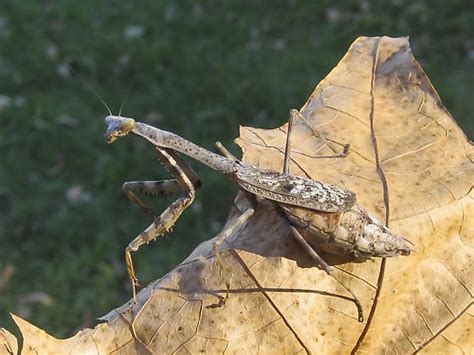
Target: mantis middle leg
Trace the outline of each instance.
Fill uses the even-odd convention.
[[[216,236],[215,240],[213,243],[213,249],[215,257],[220,269],[222,278],[226,287],[226,298],[216,305],[212,305],[209,307],[213,308],[222,306],[225,303],[229,296],[230,286],[230,278],[229,274],[220,254],[220,248],[221,244],[225,242],[228,237],[233,234],[236,229],[245,224],[248,220],[253,214],[255,210],[253,208],[249,208],[243,212],[232,224],[228,226]]]
[[[289,174],[289,166],[291,158],[291,137],[294,120],[296,116],[300,117],[306,124],[306,120],[298,110],[292,109],[290,111],[287,132],[287,137],[284,156],[284,160],[283,173]],[[350,144],[343,144],[343,149],[342,153],[321,157],[322,158],[343,158],[347,156],[349,152]],[[319,138],[321,138],[325,144],[329,146],[328,141],[323,135],[318,133]]]

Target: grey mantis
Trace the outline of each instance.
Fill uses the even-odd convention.
[[[309,244],[308,240],[315,240],[321,249],[333,254],[346,256],[351,254],[356,260],[374,256],[387,257],[401,255],[409,255],[411,250],[405,239],[394,234],[366,211],[364,207],[356,204],[355,193],[337,186],[302,177],[289,174],[289,162],[291,149],[290,138],[292,124],[295,116],[301,114],[296,110],[291,110],[288,131],[283,172],[278,172],[253,166],[238,160],[220,144],[221,155],[209,151],[173,133],[156,128],[129,118],[111,115],[106,117],[107,130],[105,135],[107,142],[111,143],[119,137],[124,136],[131,132],[144,138],[154,145],[159,159],[176,179],[159,182],[133,182],[124,184],[124,190],[131,201],[146,212],[151,212],[133,192],[139,192],[157,195],[184,191],[184,196],[175,201],[126,247],[125,256],[129,276],[132,283],[134,300],[136,292],[135,288],[140,285],[133,266],[131,252],[136,250],[142,245],[169,231],[182,213],[194,200],[195,190],[199,185],[199,179],[193,170],[179,157],[178,152],[195,159],[224,175],[236,184],[245,194],[254,208],[259,198],[272,201],[289,223],[290,232],[310,256],[327,274],[331,276],[351,294],[357,307],[359,321],[363,321],[362,306],[354,293],[334,276],[332,267],[327,264]],[[234,223],[218,235],[214,242],[213,249],[225,283],[228,297],[230,279],[220,254],[220,245],[239,226],[245,223],[253,213],[255,209],[250,207],[240,215]],[[346,145],[343,154],[347,153],[348,147]]]

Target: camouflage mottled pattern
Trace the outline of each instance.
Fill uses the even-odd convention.
[[[359,205],[354,205],[349,211],[337,213],[316,212],[306,208],[280,204],[281,207],[290,221],[298,230],[305,239],[309,243],[318,250],[323,250],[332,254],[346,256],[353,256],[356,260],[374,256],[379,257],[390,257],[400,255],[410,255],[411,248],[405,239],[393,233],[378,220],[367,212],[365,208]]]
[[[406,240],[394,234],[375,218],[368,214],[365,208],[356,204],[356,195],[352,192],[337,186],[302,177],[260,168],[213,153],[177,135],[128,118],[110,116],[105,119],[108,126],[106,138],[111,142],[118,137],[132,132],[145,138],[157,147],[169,149],[169,153],[177,151],[189,156],[224,174],[240,187],[256,196],[277,202],[287,216],[290,222],[309,243],[317,249],[340,255],[350,255],[356,258],[375,256],[385,257],[410,254],[410,248]],[[175,152],[173,162],[167,162],[168,170],[179,169],[171,173],[176,177],[190,175],[187,166]],[[190,182],[190,189],[194,191]],[[181,169],[186,169],[181,174]]]
[[[335,212],[348,211],[355,204],[356,198],[355,193],[337,186],[298,176],[295,176],[264,169],[256,168],[250,165],[242,165],[242,168],[238,169],[236,173],[237,180],[239,185],[246,190],[257,195],[274,201],[296,206],[304,207],[318,211],[329,212]]]

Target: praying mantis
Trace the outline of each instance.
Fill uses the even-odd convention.
[[[220,144],[217,145],[222,155],[209,151],[171,132],[165,131],[130,118],[111,115],[105,118],[107,128],[105,136],[108,143],[112,143],[119,137],[132,133],[141,136],[150,142],[155,148],[157,156],[167,170],[173,175],[174,179],[161,181],[138,181],[125,183],[123,187],[125,193],[132,202],[147,213],[153,214],[134,193],[146,193],[157,196],[183,192],[184,196],[176,200],[125,248],[125,257],[128,274],[132,284],[134,301],[136,294],[136,287],[141,285],[136,275],[131,254],[144,244],[157,238],[170,230],[184,210],[192,204],[200,181],[197,175],[177,153],[182,153],[221,173],[232,181],[243,191],[251,206],[217,236],[213,244],[213,249],[227,290],[226,299],[228,298],[230,278],[220,255],[220,246],[238,227],[246,223],[254,212],[258,201],[262,199],[271,200],[288,222],[291,233],[314,261],[329,275],[350,292],[357,307],[359,321],[363,321],[362,306],[352,291],[334,276],[333,269],[309,244],[308,240],[316,241],[321,250],[337,255],[351,256],[355,259],[362,259],[370,257],[389,257],[410,254],[411,250],[407,240],[393,233],[375,218],[368,213],[364,207],[356,204],[356,195],[347,189],[299,176],[289,175],[289,165],[291,150],[291,129],[295,117],[301,114],[296,110],[291,110],[289,121],[283,171],[278,172],[253,166],[238,160]],[[349,148],[347,144],[341,156],[347,154]],[[224,305],[225,300],[218,305]]]

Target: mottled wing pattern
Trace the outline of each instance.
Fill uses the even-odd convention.
[[[355,193],[337,186],[298,176],[295,176],[264,169],[256,168],[249,165],[242,165],[242,168],[238,169],[237,173],[238,183],[244,189],[256,195],[279,202],[326,212],[340,212],[349,210],[355,204],[356,198]]]

